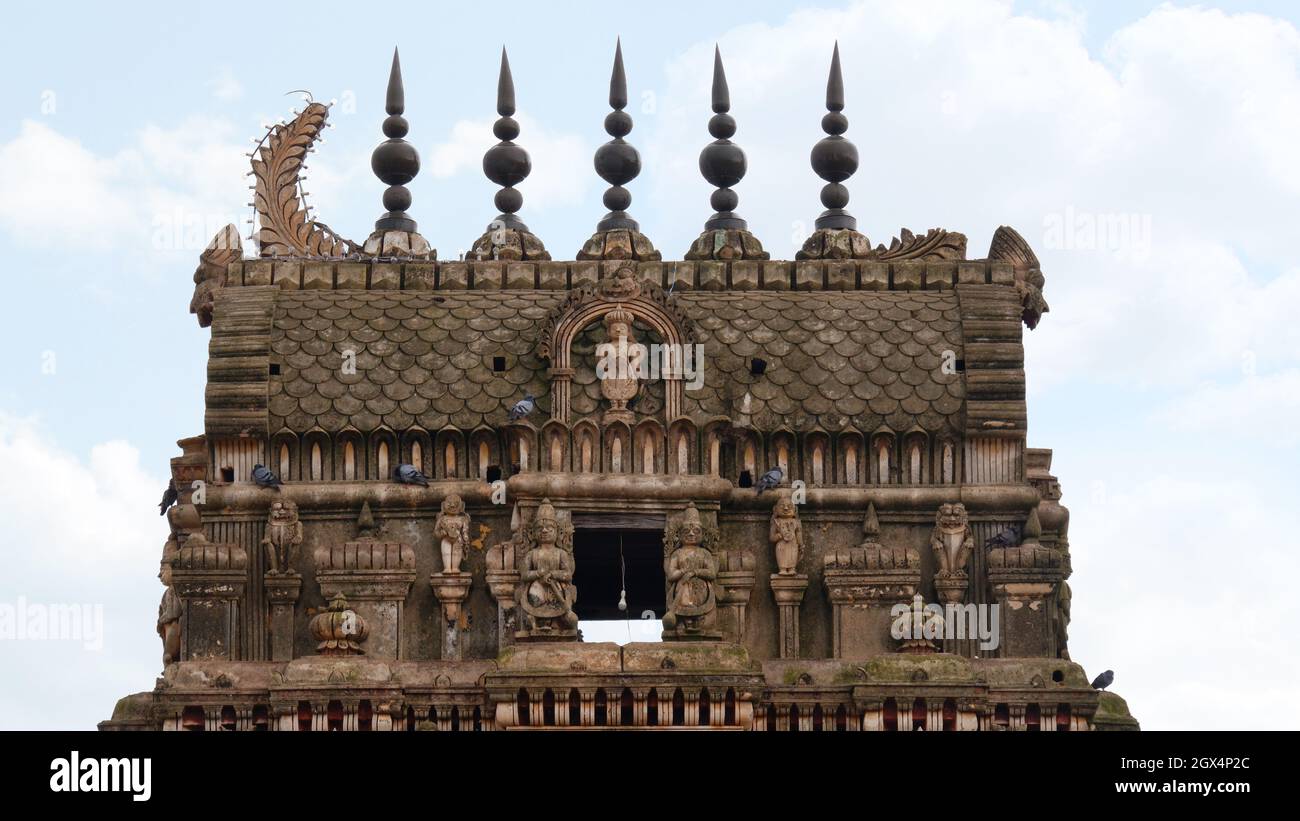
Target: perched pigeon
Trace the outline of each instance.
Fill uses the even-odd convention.
[[[781,482],[784,476],[782,468],[778,466],[766,472],[760,477],[755,485],[756,489],[756,495],[761,495],[765,490],[769,490],[778,486]]]
[[[253,468],[251,475],[254,482],[261,487],[268,487],[275,488],[281,485],[281,481],[271,470],[260,464],[256,464]]]
[[[178,501],[178,493],[173,479],[165,490],[159,505],[160,516],[165,515],[168,509]]]
[[[399,464],[393,469],[392,476],[393,480],[399,483],[418,485],[425,487],[429,486],[428,479],[419,469],[412,465],[408,464]]]
[[[1112,684],[1114,680],[1114,672],[1111,670],[1106,670],[1094,679],[1091,685],[1094,689],[1100,690],[1104,690]]]
[[[526,394],[525,397],[514,405],[509,412],[509,417],[510,421],[516,421],[524,418],[532,414],[536,407],[535,398],[530,394]]]
[[[1011,525],[996,535],[986,540],[985,547],[989,548],[1014,546],[1020,544],[1021,534],[1020,526],[1016,525]]]

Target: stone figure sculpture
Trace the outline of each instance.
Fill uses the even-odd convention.
[[[303,543],[303,528],[296,503],[288,500],[277,500],[271,503],[265,534],[262,543],[266,551],[270,565],[269,574],[276,575],[292,572],[291,565],[295,548]]]
[[[663,619],[665,638],[698,635],[708,631],[714,626],[716,609],[715,586],[718,570],[717,560],[705,543],[706,530],[695,504],[690,504],[680,518],[665,531],[665,547],[669,552],[666,564],[666,577],[669,587],[668,608]]]
[[[560,545],[561,527],[556,511],[548,499],[543,499],[530,525],[529,539],[531,546],[520,564],[520,591],[517,597],[525,615],[524,622],[525,633],[530,636],[572,633],[576,635],[577,617],[573,610],[577,594],[573,582],[574,564],[572,555]]]
[[[440,513],[434,523],[434,538],[440,541],[442,568],[443,572],[461,572],[466,547],[470,541],[469,532],[470,517],[465,513],[465,506],[461,497],[454,493],[449,495],[443,500]]]
[[[963,599],[968,585],[968,574],[965,568],[973,551],[974,539],[965,507],[960,503],[943,503],[936,512],[936,523],[931,536],[931,548],[936,561],[936,570],[934,582],[937,594],[945,603],[957,603]]]
[[[160,564],[158,577],[166,589],[160,602],[157,623],[157,632],[163,644],[163,661],[165,665],[180,660],[181,603],[172,586],[172,563],[179,551],[174,535],[166,543]]]
[[[802,529],[796,506],[789,496],[783,496],[775,504],[771,521],[769,538],[773,545],[779,575],[790,576],[797,574],[797,566],[802,556],[804,545]]]

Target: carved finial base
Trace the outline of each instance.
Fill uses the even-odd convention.
[[[850,229],[818,229],[805,241],[800,251],[796,252],[796,260],[843,259],[867,259],[873,256],[870,240],[858,231]]]
[[[417,232],[397,230],[377,230],[368,237],[364,244],[363,251],[366,256],[377,257],[391,257],[407,259],[436,259],[436,250],[431,248],[425,238]]]
[[[770,260],[770,254],[764,250],[759,240],[749,230],[739,229],[715,229],[703,231],[683,257],[689,261],[712,260],[726,261],[731,260]]]
[[[613,229],[597,232],[587,241],[577,255],[577,260],[617,260],[662,261],[662,254],[655,249],[649,239],[638,231],[630,229]]]
[[[489,230],[475,241],[466,259],[481,261],[490,260],[515,261],[548,261],[552,258],[539,238],[526,230],[520,230],[512,228],[495,228]]]

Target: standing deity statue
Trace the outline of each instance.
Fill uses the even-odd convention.
[[[271,503],[266,529],[262,544],[266,550],[270,566],[269,574],[276,575],[292,572],[291,565],[295,548],[303,543],[303,528],[296,503],[288,500],[276,500]]]
[[[180,601],[172,586],[172,563],[178,552],[177,539],[173,536],[167,540],[162,556],[158,577],[166,589],[160,602],[157,623],[157,632],[163,643],[163,657],[164,665],[180,660],[180,635],[182,610]]]
[[[931,547],[937,563],[936,576],[940,578],[966,577],[966,565],[974,548],[974,540],[966,509],[962,503],[944,503],[939,508],[936,515],[936,523],[931,535]]]
[[[779,575],[792,576],[797,574],[797,567],[802,555],[804,547],[803,532],[796,507],[788,494],[778,498],[771,518],[769,538],[773,545]]]
[[[686,509],[682,516],[665,531],[665,546],[669,553],[666,563],[666,577],[669,587],[668,608],[662,621],[666,631],[680,637],[705,633],[713,626],[716,611],[715,588],[718,566],[717,560],[705,543],[705,528],[698,511],[692,502]]]
[[[627,404],[637,396],[639,388],[638,378],[644,365],[642,358],[645,348],[637,343],[632,334],[632,315],[627,311],[616,308],[604,317],[608,340],[598,348],[597,373],[600,379],[600,389],[604,398],[609,401],[609,407],[606,418],[629,420],[633,418]]]
[[[555,509],[547,499],[543,499],[530,525],[530,548],[520,564],[520,588],[517,597],[525,616],[524,629],[529,635],[562,633],[568,631],[576,631],[578,620],[573,608],[578,594],[573,584],[574,564],[573,557],[561,544],[561,523]]]
[[[441,510],[434,523],[434,538],[440,540],[442,572],[446,573],[461,572],[466,548],[470,541],[469,530],[470,517],[465,512],[465,506],[461,497],[454,493],[449,495],[442,501]]]

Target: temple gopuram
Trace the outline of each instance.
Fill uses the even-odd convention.
[[[822,138],[810,150],[824,209],[794,260],[773,260],[739,214],[736,187],[746,172],[720,53],[715,55],[708,135],[698,166],[714,190],[702,231],[678,261],[666,261],[630,214],[630,184],[640,172],[620,45],[594,171],[609,185],[593,235],[564,262],[519,217],[531,159],[520,144],[511,68],[502,52],[493,145],[482,160],[499,213],[462,259],[441,260],[408,212],[420,159],[408,136],[400,62],[394,52],[374,173],[387,187],[373,233],[352,242],[318,220],[304,202],[300,172],[329,118],[330,105],[311,101],[268,131],[251,154],[255,217],[250,258],[238,228],[227,225],[200,256],[190,310],[210,333],[202,433],[181,439],[162,506],[170,526],[158,575],[165,588],[157,622],[165,668],[151,690],[123,698],[101,730],[473,731],[607,728],[802,731],[1075,731],[1138,728],[1121,698],[1096,687],[1066,649],[1071,614],[1069,520],[1049,450],[1028,447],[1022,334],[1047,312],[1039,260],[1015,229],[999,227],[984,258],[968,259],[966,236],[939,228],[872,245],[846,207],[859,154],[849,138],[838,47],[830,64]],[[584,625],[617,620],[654,624],[656,641],[584,641]]]

